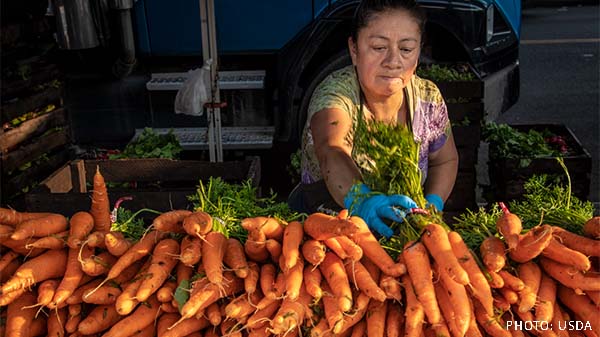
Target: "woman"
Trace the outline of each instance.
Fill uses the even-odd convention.
[[[445,104],[439,90],[432,82],[420,78],[415,74],[421,49],[425,18],[423,13],[414,0],[363,0],[357,9],[352,35],[347,39],[352,65],[341,69],[329,75],[314,91],[309,107],[307,122],[303,134],[301,183],[292,193],[289,200],[290,206],[298,211],[311,212],[352,207],[350,212],[363,218],[372,229],[387,237],[393,234],[383,222],[382,217],[401,222],[405,212],[417,205],[409,197],[401,195],[383,195],[365,196],[371,192],[361,181],[361,170],[352,154],[352,140],[360,118],[405,125],[411,129],[415,140],[421,144],[419,166],[424,178],[424,190],[427,201],[441,211],[453,187],[456,178],[458,159]]]

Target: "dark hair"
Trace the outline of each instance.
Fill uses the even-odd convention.
[[[408,12],[418,23],[421,34],[423,34],[425,26],[426,18],[425,12],[415,0],[362,0],[356,9],[352,25],[352,29],[351,36],[354,41],[357,41],[359,31],[369,24],[370,20],[376,15],[391,10],[403,10]]]

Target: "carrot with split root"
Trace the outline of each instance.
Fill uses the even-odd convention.
[[[432,271],[428,253],[424,245],[419,242],[408,242],[403,251],[402,256],[408,270],[412,284],[418,299],[422,305],[428,319],[431,324],[439,324],[441,321],[441,316],[435,295],[432,278]]]
[[[349,283],[348,275],[345,270],[342,260],[333,253],[331,252],[327,252],[324,261],[319,266],[320,271],[331,288],[338,301],[338,305],[341,311],[344,312],[348,311],[352,308],[353,298]]]
[[[444,269],[435,262],[433,267],[437,271],[443,287],[454,310],[454,323],[460,336],[464,335],[468,329],[470,323],[472,310],[469,303],[469,298],[466,290],[464,286],[453,279],[451,275],[447,274]]]
[[[213,224],[213,219],[209,214],[202,211],[197,211],[190,214],[184,218],[182,224],[183,228],[188,235],[195,237],[202,238],[212,230]]]
[[[520,300],[518,307],[518,312],[522,313],[530,311],[535,305],[542,277],[542,273],[540,268],[535,262],[529,262],[518,265],[517,269],[519,277],[523,282],[525,286],[519,293]]]
[[[269,258],[270,254],[266,247],[266,237],[264,233],[259,229],[254,229],[256,230],[249,231],[247,239],[244,245],[244,249],[246,254],[249,259],[258,262],[263,262]]]
[[[384,291],[387,299],[392,299],[398,302],[400,302],[402,298],[401,288],[401,284],[399,280],[391,276],[387,275],[383,275],[380,279],[379,284],[380,288]]]
[[[314,266],[318,266],[322,262],[325,257],[326,248],[324,244],[320,241],[312,239],[308,239],[302,244],[301,249],[302,254],[305,260],[312,264]]]
[[[506,286],[515,291],[521,291],[525,286],[524,282],[518,277],[514,275],[513,275],[506,270],[502,270],[498,272],[498,275],[503,279],[504,283],[504,286]]]
[[[234,238],[226,239],[226,249],[224,253],[223,260],[224,264],[228,267],[232,269],[236,275],[241,278],[247,278],[249,271],[248,262],[244,253],[244,248],[240,241]]]
[[[470,282],[470,290],[474,297],[478,299],[485,309],[488,315],[493,316],[493,300],[490,286],[487,280],[476,261],[473,255],[464,242],[461,236],[456,232],[452,231],[447,235],[454,254],[463,268],[468,274]]]
[[[368,257],[374,263],[386,274],[396,277],[400,276],[406,272],[406,266],[401,263],[395,263],[383,248],[369,229],[366,223],[359,217],[354,216],[349,218],[351,222],[355,224],[358,228],[355,233],[349,237],[362,248],[364,256]]]
[[[1,286],[0,296],[15,290],[26,289],[37,283],[45,280],[64,276],[67,262],[67,254],[66,250],[48,250],[48,251],[38,256],[26,261],[19,267],[8,281]]]
[[[94,220],[92,216],[89,212],[81,211],[72,215],[69,221],[69,236],[67,241],[67,245],[71,248],[79,248],[88,235],[93,230],[94,226]]]
[[[278,241],[274,239],[266,239],[265,242],[265,247],[269,253],[273,262],[278,262],[281,256],[283,247],[282,248],[282,244]]]
[[[303,277],[304,263],[302,259],[298,259],[294,266],[284,272],[285,288],[285,297],[292,301],[296,301],[300,295],[300,290],[303,283]]]
[[[67,219],[62,214],[50,214],[45,216],[28,220],[17,225],[14,231],[11,235],[10,238],[14,240],[20,240],[32,237],[45,237],[65,231],[68,227]]]
[[[274,239],[278,241],[282,240],[284,233],[284,226],[280,221],[275,218],[269,217],[252,217],[241,220],[241,226],[248,231],[257,230],[257,229],[262,231],[268,239]]]
[[[257,287],[259,277],[260,273],[260,268],[257,263],[253,261],[249,261],[248,264],[248,274],[246,278],[244,278],[244,286],[245,292],[250,294],[254,293]]]
[[[112,223],[111,218],[110,204],[106,184],[104,178],[100,172],[99,166],[97,166],[96,171],[93,177],[92,204],[91,204],[90,213],[94,220],[94,231],[109,232]]]
[[[588,271],[591,267],[591,263],[588,257],[576,250],[567,247],[560,243],[558,239],[552,238],[547,247],[540,253],[546,257],[552,259],[563,264],[570,265],[582,271]],[[600,241],[598,244],[598,249],[600,249]]]
[[[37,292],[38,293],[36,306],[47,306],[51,302],[57,288],[60,282],[58,279],[50,279],[44,281],[40,283],[38,287]]]
[[[284,229],[282,248],[283,265],[280,266],[284,271],[290,269],[297,263],[300,258],[300,247],[304,234],[303,227],[301,223],[297,221],[291,221]]]
[[[349,257],[347,253],[341,245],[339,241],[338,242],[337,237],[333,237],[323,240],[323,242],[327,247],[330,251],[334,252],[339,258],[343,260]]]
[[[537,297],[537,301],[535,307],[535,318],[539,321],[550,322],[554,315],[554,305],[556,301],[557,286],[555,281],[551,278],[545,273],[542,273],[540,285],[538,291]]]
[[[226,237],[221,232],[211,232],[206,235],[204,244],[202,246],[202,264],[209,280],[213,283],[220,284],[223,279],[223,259],[228,246]]]
[[[303,280],[307,291],[316,301],[320,300],[323,295],[323,291],[321,287],[322,275],[318,268],[313,268],[309,266],[305,266],[303,273]]]

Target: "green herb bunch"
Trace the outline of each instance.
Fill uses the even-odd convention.
[[[452,68],[448,66],[433,64],[425,66],[422,66],[417,69],[417,76],[428,79],[434,81],[472,81],[476,79],[474,74],[470,70],[467,66],[459,66],[458,68],[454,67]]]
[[[363,169],[363,181],[371,190],[389,195],[394,194],[403,194],[413,199],[420,208],[425,208],[426,202],[421,183],[422,175],[418,165],[419,159],[419,144],[414,140],[412,132],[406,127],[401,125],[392,125],[377,121],[360,122],[354,141],[353,150],[359,164]],[[407,241],[417,239],[422,227],[431,222],[435,222],[444,225],[440,215],[431,207],[429,216],[417,214],[409,215],[402,224],[392,223],[390,227],[399,234],[388,243],[388,248],[400,249]]]
[[[145,128],[138,138],[129,143],[121,153],[109,155],[109,159],[138,158],[155,158],[178,159],[179,155],[182,150],[181,145],[171,129],[167,134],[159,134],[150,128]]]
[[[209,214],[213,217],[213,229],[221,232],[229,237],[234,237],[244,242],[247,236],[246,230],[241,227],[241,220],[249,217],[266,216],[273,217],[285,221],[290,221],[298,219],[303,215],[291,211],[286,203],[276,201],[277,195],[272,192],[268,197],[258,197],[257,189],[253,186],[250,180],[245,181],[239,184],[228,183],[217,177],[211,177],[206,184],[200,181],[197,189],[197,193],[188,197],[196,210],[201,210]]]

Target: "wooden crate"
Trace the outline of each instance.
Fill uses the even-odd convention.
[[[555,175],[563,178],[566,185],[566,179],[563,169],[555,159],[550,157],[544,158],[499,158],[493,156],[494,144],[490,144],[490,160],[488,164],[488,172],[491,185],[490,190],[494,201],[505,201],[519,199],[524,193],[523,185],[531,176],[543,174]],[[534,124],[530,125],[510,125],[515,129],[525,132],[531,129],[538,131],[548,130],[554,134],[564,137],[571,151],[563,158],[571,179],[572,193],[580,199],[587,200],[590,191],[591,173],[592,164],[590,155],[569,128],[564,125],[556,124]],[[524,167],[521,164],[523,159],[531,160],[529,165]]]
[[[69,216],[78,211],[90,209],[92,180],[97,168],[99,168],[108,186],[109,198],[112,206],[117,199],[126,196],[132,196],[133,200],[127,202],[127,208],[134,210],[146,208],[162,211],[174,209],[190,209],[191,203],[187,197],[194,194],[200,180],[206,181],[211,177],[220,177],[227,182],[239,182],[250,179],[254,187],[260,186],[260,157],[250,157],[245,160],[216,163],[188,160],[152,159],[126,159],[101,161],[95,160],[76,160],[71,162],[52,174],[35,190],[24,195],[21,205],[22,209],[29,211],[49,211],[56,212]],[[127,187],[110,187],[121,183],[131,184]]]

